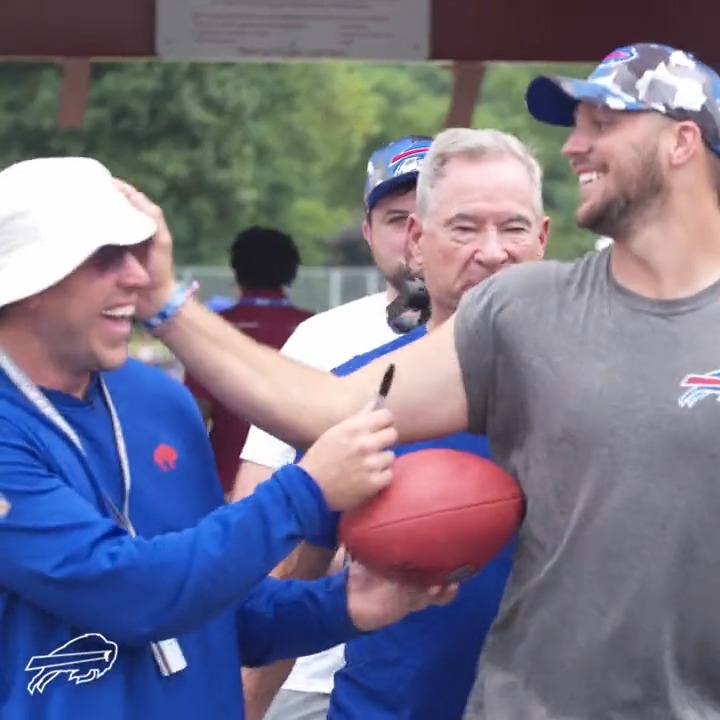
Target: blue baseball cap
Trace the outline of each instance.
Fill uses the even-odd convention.
[[[432,141],[431,137],[416,135],[411,135],[392,142],[373,153],[368,163],[364,192],[364,200],[366,212],[370,212],[376,204],[394,190],[399,187],[416,183],[420,169],[430,148]]]
[[[687,52],[658,44],[635,44],[614,50],[602,60],[587,79],[550,75],[537,77],[529,85],[526,94],[526,104],[531,115],[538,120],[551,125],[573,126],[575,109],[580,101],[619,111],[655,111],[675,120],[692,120],[697,124],[706,143],[713,152],[720,155],[720,75]]]

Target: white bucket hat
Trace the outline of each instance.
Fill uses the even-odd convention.
[[[0,307],[34,295],[56,284],[69,275],[101,247],[108,245],[131,246],[147,240],[156,233],[156,222],[135,208],[115,185],[108,169],[93,159],[77,157],[29,159],[12,165],[0,172]]]

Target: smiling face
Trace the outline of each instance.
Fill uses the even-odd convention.
[[[568,157],[580,183],[580,203],[576,213],[577,225],[600,235],[616,238],[627,233],[630,228],[661,202],[666,188],[666,178],[660,158],[660,135],[668,120],[656,113],[620,112],[581,103],[576,110],[575,126],[563,148],[563,154]]]
[[[72,392],[75,387],[83,387],[92,371],[116,369],[127,360],[128,346],[138,291],[147,285],[149,278],[143,266],[147,243],[130,247],[105,246],[101,248],[71,274],[49,289],[20,303],[27,328],[42,349],[41,356],[34,361],[42,376],[55,378],[52,387]]]

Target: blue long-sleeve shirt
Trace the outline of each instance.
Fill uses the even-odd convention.
[[[110,417],[96,381],[83,400],[56,391],[44,392],[81,438],[84,454],[17,391],[5,375],[0,372],[0,720],[82,720],[101,716],[105,720],[183,720],[203,716],[211,720],[243,717],[240,664],[256,665],[317,651],[358,635],[347,614],[344,575],[312,583],[266,579],[268,572],[308,535],[322,531],[327,514],[318,486],[299,468],[289,465],[243,502],[225,506],[204,427],[193,400],[181,385],[157,370],[131,360],[120,369],[103,375],[123,428],[133,478],[129,516],[139,536],[133,539],[111,519],[101,496],[105,491],[117,507],[122,507],[123,483]],[[52,652],[87,633],[117,647],[117,655],[97,678],[77,683],[68,672],[60,672],[40,691],[29,663],[58,666]],[[150,642],[177,637],[189,666],[170,678],[161,676],[150,651]]]

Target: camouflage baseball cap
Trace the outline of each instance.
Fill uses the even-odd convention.
[[[527,88],[526,101],[530,114],[539,121],[553,125],[574,126],[574,110],[579,102],[586,102],[619,111],[656,111],[676,120],[691,120],[698,124],[705,141],[712,151],[720,156],[720,76],[689,53],[659,44],[637,44],[616,49],[605,57],[586,80],[562,76],[541,76],[534,79]]]

